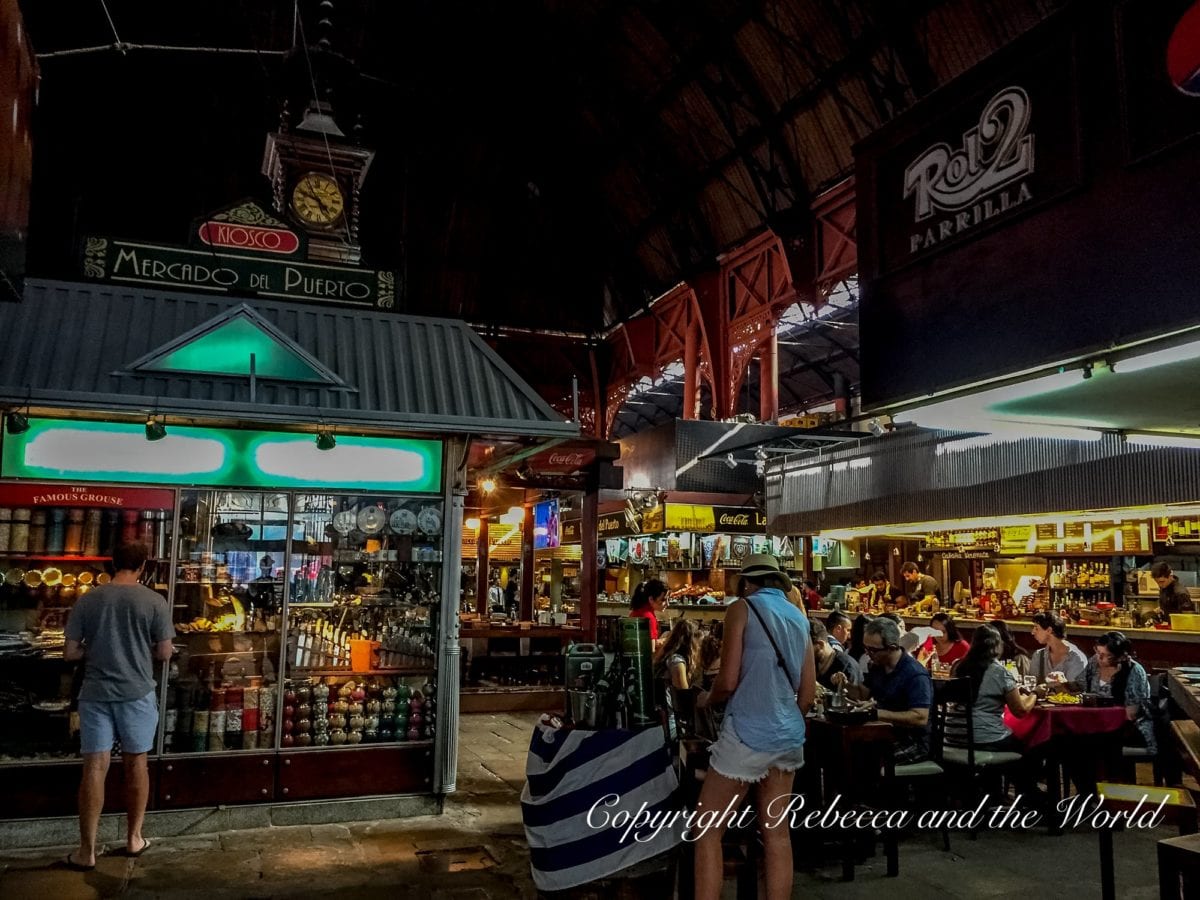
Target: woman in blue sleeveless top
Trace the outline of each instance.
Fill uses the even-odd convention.
[[[789,820],[783,815],[789,806],[795,771],[804,764],[805,712],[814,701],[816,680],[808,620],[785,596],[792,585],[775,558],[766,553],[749,556],[741,573],[749,583],[751,594],[727,607],[720,670],[712,691],[697,698],[700,706],[729,699],[719,738],[711,747],[709,768],[698,804],[695,873],[696,895],[699,900],[718,900],[722,882],[722,837],[729,819],[721,814],[732,807],[735,816],[747,791],[755,785],[757,814],[765,848],[767,895],[770,900],[782,900],[791,896],[793,873]],[[718,817],[718,821],[703,829],[706,821]]]

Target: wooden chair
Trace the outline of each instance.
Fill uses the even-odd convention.
[[[945,809],[949,807],[950,793],[945,770],[940,763],[944,741],[945,721],[936,702],[930,711],[931,718],[930,758],[923,761],[898,765],[892,764],[888,776],[889,792],[892,796],[893,808],[900,808],[897,804],[906,799],[898,795],[911,785],[916,792],[931,788],[941,803],[935,808]],[[943,850],[949,852],[951,848],[948,827],[942,827]]]
[[[1178,826],[1181,836],[1194,835],[1197,830],[1197,808],[1189,792],[1180,788],[1165,788],[1102,782],[1097,784],[1097,792],[1104,796],[1104,809],[1108,811],[1131,811],[1140,808],[1147,811],[1155,809],[1165,799],[1166,803],[1163,809],[1165,821]],[[1098,828],[1102,900],[1116,900],[1112,828]],[[1160,849],[1160,889],[1162,875],[1161,866],[1162,854]]]
[[[955,678],[943,684],[939,692],[939,711],[941,738],[940,764],[948,771],[955,768],[966,770],[970,792],[967,803],[972,806],[978,802],[980,777],[987,771],[996,771],[1003,776],[1005,772],[1024,760],[1022,753],[978,749],[975,740],[973,714],[975,699],[975,687],[969,678]],[[973,830],[970,837],[976,838]]]
[[[676,726],[676,750],[680,763],[680,790],[682,799],[688,809],[695,809],[708,770],[709,740],[694,733],[697,716],[703,712],[696,709],[697,688],[682,690],[669,687]],[[728,828],[722,841],[727,861],[732,863],[737,886],[737,900],[754,900],[758,893],[758,879],[762,850],[757,826],[742,829]],[[689,900],[694,894],[694,843],[685,842],[680,853],[678,875],[678,895],[681,900]],[[753,807],[754,798],[752,792],[747,798],[746,805]]]
[[[1185,900],[1200,895],[1200,835],[1193,834],[1158,841],[1157,854],[1159,870],[1160,900]]]

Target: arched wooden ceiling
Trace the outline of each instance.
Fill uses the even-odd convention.
[[[811,197],[851,171],[853,142],[1047,16],[1062,0],[567,0],[515,3],[504,0],[335,0],[332,12],[334,49],[355,60],[364,77],[333,98],[347,132],[361,112],[367,136],[380,152],[364,192],[364,243],[373,264],[405,271],[409,312],[457,315],[478,323],[518,325],[592,334],[631,314],[652,297],[766,226],[784,234],[806,228]],[[287,91],[283,51],[317,35],[318,2],[286,0],[83,0],[66,16],[59,4],[22,0],[26,23],[41,59],[42,85],[37,124],[31,270],[40,274],[72,274],[77,270],[74,242],[85,230],[179,242],[191,217],[267,187],[258,173],[263,136],[277,121],[279,100]],[[222,47],[249,53],[205,53],[144,47]],[[73,54],[69,51],[115,44],[114,33],[126,47]]]

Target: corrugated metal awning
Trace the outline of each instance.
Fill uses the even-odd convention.
[[[168,415],[281,422],[324,422],[333,425],[465,433],[568,437],[579,434],[578,424],[564,420],[464,322],[228,296],[137,290],[111,285],[30,280],[26,283],[23,303],[0,303],[0,405],[24,404],[28,396],[34,406],[122,412],[155,410]],[[328,383],[257,379],[253,395],[249,377],[134,370],[135,363],[248,302],[257,316],[336,378]]]
[[[847,449],[778,458],[767,463],[766,502],[770,534],[804,534],[830,530],[984,517],[1068,512],[1200,501],[1200,450],[1137,446],[1109,433],[1096,442],[1034,438],[1015,439],[913,429]]]

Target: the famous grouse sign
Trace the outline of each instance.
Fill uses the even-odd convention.
[[[984,107],[977,123],[963,133],[961,144],[954,148],[941,141],[929,147],[906,168],[903,182],[904,197],[913,199],[914,222],[921,226],[909,235],[910,252],[916,253],[992,219],[1013,207],[1031,200],[1033,196],[1027,177],[1035,171],[1034,135],[1030,133],[1031,101],[1026,91],[1018,86],[1008,86],[996,93]]]

